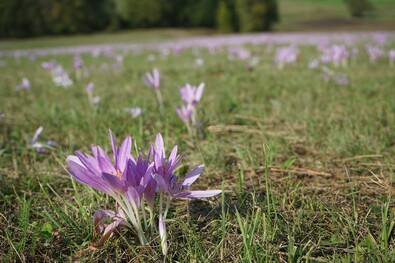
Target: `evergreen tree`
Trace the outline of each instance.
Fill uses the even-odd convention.
[[[219,3],[217,13],[217,28],[219,32],[226,33],[232,32],[232,27],[231,14],[229,9],[225,1],[226,0],[221,0]]]

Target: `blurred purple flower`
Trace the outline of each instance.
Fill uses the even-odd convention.
[[[81,55],[76,55],[75,57],[74,55],[73,64],[74,69],[79,70],[83,67],[83,62],[80,56]]]
[[[44,62],[42,64],[43,69],[50,71],[52,71],[57,65],[56,61],[52,61],[54,60],[50,61]]]
[[[29,80],[27,78],[23,78],[21,84],[17,86],[17,90],[29,90],[31,89],[31,85]]]
[[[283,47],[276,50],[275,59],[275,64],[276,64],[278,68],[282,69],[285,65],[290,64],[295,64],[297,60],[299,53],[299,49],[293,46],[288,46],[290,47]]]
[[[377,61],[380,57],[384,56],[384,52],[381,48],[374,46],[370,45],[366,45],[365,48],[367,53],[369,57],[371,62],[373,62]]]
[[[40,153],[44,153],[48,147],[54,147],[56,146],[56,142],[51,140],[46,141],[45,143],[41,142],[38,141],[38,137],[39,137],[43,130],[43,128],[41,125],[35,132],[32,138],[31,139],[27,139],[28,146],[27,147],[31,149],[35,149],[36,151]]]
[[[321,62],[325,64],[326,63],[331,63],[336,66],[346,66],[348,58],[349,58],[349,53],[344,45],[333,45],[329,47],[322,50],[323,53],[321,57]]]
[[[204,89],[205,85],[204,83],[200,83],[198,87],[194,86],[191,86],[188,82],[185,86],[180,88],[179,91],[181,98],[186,105],[189,105],[196,106],[200,100],[202,96]]]
[[[194,109],[192,105],[188,104],[189,105],[183,105],[179,107],[176,107],[176,111],[179,117],[185,122],[189,122],[191,119],[193,113],[195,109]]]
[[[93,82],[89,82],[85,87],[85,91],[88,93],[92,93],[95,87],[95,84]]]
[[[391,50],[388,52],[388,54],[389,62],[391,66],[393,66],[395,62],[395,49]]]
[[[252,53],[248,50],[242,47],[230,47],[228,50],[228,54],[230,58],[236,58],[241,60],[245,60],[249,58],[250,58],[251,54]]]
[[[311,69],[315,69],[319,67],[319,61],[318,59],[314,59],[310,61],[308,66],[310,70]]]
[[[157,68],[154,68],[152,74],[150,72],[146,72],[145,77],[144,75],[143,79],[147,85],[151,87],[152,89],[157,90],[160,88],[161,80],[160,74]]]

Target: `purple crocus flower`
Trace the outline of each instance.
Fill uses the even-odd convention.
[[[372,63],[376,61],[381,57],[384,55],[384,51],[380,48],[375,46],[369,45],[365,45],[366,51]]]
[[[290,47],[284,47],[277,49],[275,57],[275,63],[281,70],[287,64],[295,64],[297,60],[299,53],[299,49],[293,46],[288,46]]]
[[[395,49],[391,50],[388,52],[388,55],[390,66],[393,66],[395,62]]]
[[[248,50],[242,47],[230,47],[228,50],[229,59],[230,58],[236,58],[241,60],[245,60],[249,58],[250,58],[251,54],[252,53]]]
[[[40,153],[44,153],[47,147],[54,147],[56,146],[56,142],[51,140],[49,140],[45,142],[39,142],[38,139],[43,130],[43,128],[41,125],[35,132],[31,140],[27,139],[28,147],[28,148],[33,149]]]
[[[22,84],[18,85],[17,90],[29,90],[31,89],[31,85],[29,80],[27,78],[23,78],[21,83]]]
[[[191,120],[194,109],[192,105],[188,104],[189,105],[183,105],[179,107],[176,107],[176,111],[179,117],[185,122],[189,122]]]
[[[150,161],[150,153],[144,160],[140,154],[136,160],[131,159],[128,164],[128,175],[126,179],[127,183],[131,186],[135,188],[140,196],[139,197],[143,194],[147,201],[149,206],[153,208],[156,191],[156,181],[152,178],[152,174],[154,163]]]
[[[146,72],[146,73],[143,79],[144,79],[145,83],[152,88],[152,89],[157,90],[160,88],[160,84],[161,80],[160,74],[157,68],[154,68],[152,74],[150,72]]]
[[[54,60],[50,61],[44,62],[43,61],[42,66],[45,70],[52,71],[57,65],[56,61],[52,61]]]
[[[161,241],[162,253],[165,255],[167,255],[168,248],[167,243],[167,239],[166,228],[165,219],[164,217],[160,215],[159,218],[159,233]]]
[[[197,87],[195,86],[191,86],[188,82],[184,87],[180,88],[179,91],[181,98],[186,105],[189,105],[196,106],[200,100],[202,96],[204,89],[205,85],[206,84],[202,83]]]
[[[74,69],[79,70],[83,67],[83,62],[80,56],[78,55],[76,55],[73,60],[73,65]]]
[[[324,63],[331,63],[335,65],[336,66],[346,66],[347,62],[347,60],[349,57],[349,53],[344,45],[334,45],[322,50],[323,54],[321,57],[321,62]]]
[[[102,236],[98,242],[93,243],[93,247],[101,247],[115,232],[119,232],[120,228],[125,227],[132,228],[130,224],[127,221],[124,211],[117,205],[117,211],[116,213],[110,210],[97,210],[94,214],[93,225],[94,223],[94,237],[103,232]],[[104,221],[108,216],[112,221],[111,223],[105,226]]]
[[[163,139],[160,133],[158,133],[156,137],[156,139],[154,147],[151,147],[152,155],[153,155],[154,165],[153,173],[161,175],[165,180],[169,179],[173,172],[175,170],[182,159],[183,155],[179,156],[177,156],[177,151],[178,147],[176,146],[173,148],[171,153],[168,159],[166,160],[165,150],[164,145]]]
[[[88,93],[92,93],[95,87],[95,84],[93,82],[89,82],[85,87],[85,91]]]
[[[178,181],[177,175],[173,174],[166,180],[159,174],[154,174],[153,176],[156,181],[161,188],[172,198],[196,198],[211,197],[220,194],[222,190],[216,190],[194,191],[189,191],[188,189],[198,178],[203,170],[204,165],[200,165],[186,175],[182,180]]]
[[[154,151],[154,173],[153,177],[156,181],[162,190],[168,194],[170,198],[196,198],[209,197],[214,196],[222,192],[219,190],[195,191],[189,191],[188,189],[197,179],[200,175],[203,170],[204,165],[200,165],[187,174],[183,179],[178,182],[178,177],[172,172],[175,170],[182,159],[182,156],[177,156],[177,146],[174,147],[167,161],[166,162],[165,156],[165,152],[162,135],[159,133],[156,139]]]
[[[93,156],[79,151],[74,152],[77,155],[69,155],[67,158],[67,162],[70,168],[66,171],[77,180],[98,190],[111,196],[116,197],[120,194],[124,194],[126,189],[125,184],[127,172],[128,161],[132,158],[130,153],[131,147],[131,136],[127,137],[119,148],[115,145],[115,140],[111,131],[110,130],[110,135],[113,153],[113,158],[114,162],[112,162],[110,158],[100,146],[92,146]]]

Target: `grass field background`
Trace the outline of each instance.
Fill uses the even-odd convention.
[[[348,76],[350,84],[343,86],[324,80],[322,71],[307,68],[309,61],[319,55],[316,47],[301,45],[298,62],[281,70],[275,67],[273,61],[277,46],[251,45],[245,47],[261,60],[250,71],[245,65],[250,61],[230,58],[227,48],[220,48],[214,53],[202,48],[186,49],[177,54],[154,51],[123,53],[123,65],[112,69],[113,57],[82,55],[86,76],[77,81],[72,69],[73,56],[39,57],[32,61],[27,57],[3,58],[0,95],[0,110],[3,115],[0,133],[1,236],[0,249],[3,261],[64,261],[69,260],[154,262],[163,259],[157,239],[145,247],[139,247],[131,232],[123,232],[118,239],[113,238],[100,250],[86,250],[92,240],[92,215],[95,210],[111,208],[114,201],[72,180],[64,170],[66,156],[77,150],[88,152],[91,144],[101,145],[109,152],[108,128],[112,128],[118,142],[130,133],[137,146],[146,150],[158,131],[162,133],[168,150],[175,144],[187,154],[178,173],[182,175],[197,164],[204,163],[205,169],[195,189],[224,189],[220,197],[196,201],[179,201],[172,207],[168,224],[169,261],[227,262],[300,261],[390,262],[394,260],[393,228],[394,224],[393,195],[395,136],[393,125],[395,118],[393,90],[395,77],[386,57],[371,64],[364,49],[365,41],[354,45],[361,51],[345,68],[331,68]],[[195,85],[205,81],[206,87],[198,112],[205,133],[192,140],[174,108],[181,103],[177,89],[188,82]],[[54,87],[49,73],[42,68],[41,63],[53,59],[63,65],[75,83],[71,88]],[[157,66],[163,77],[164,116],[160,114],[153,91],[141,80],[144,73]],[[39,140],[55,140],[58,147],[43,154],[27,147],[26,138],[31,138],[39,125],[44,128]],[[89,81],[95,82],[94,94],[102,98],[97,106],[90,105],[84,88]],[[134,119],[122,109],[133,106],[142,108],[145,113]],[[29,78],[32,86],[30,91],[16,90],[23,77]],[[395,48],[390,40],[385,49]],[[197,57],[204,61],[203,65],[196,64]]]
[[[394,65],[389,65],[388,50],[395,50],[394,37],[392,32],[354,42],[344,42],[348,51],[359,50],[354,57],[349,57],[346,68],[327,65],[309,69],[310,62],[321,55],[320,47],[334,43],[324,41],[316,46],[295,44],[300,51],[296,63],[279,70],[274,63],[275,54],[282,45],[264,44],[244,46],[251,54],[246,60],[232,56],[228,47],[214,46],[210,49],[199,47],[178,50],[176,46],[165,49],[127,52],[107,46],[97,58],[89,52],[81,54],[84,72],[79,78],[73,68],[73,55],[33,56],[0,56],[0,257],[2,262],[62,262],[66,261],[97,262],[389,262],[395,262],[394,220],[395,140]],[[223,193],[216,197],[198,200],[177,200],[171,208],[167,225],[169,248],[167,258],[162,255],[159,237],[146,246],[140,246],[132,232],[122,231],[119,237],[112,237],[101,249],[91,249],[90,244],[94,242],[92,216],[97,209],[113,209],[114,200],[72,179],[65,169],[67,156],[78,150],[89,153],[91,144],[101,145],[107,152],[112,151],[107,130],[112,129],[119,144],[128,134],[133,137],[133,155],[140,148],[146,152],[158,132],[162,133],[168,154],[175,143],[186,154],[177,174],[181,176],[197,165],[205,164],[204,172],[194,185],[194,189],[222,189]],[[375,0],[376,10],[361,20],[351,20],[342,0],[280,0],[281,20],[275,31],[392,30],[395,20],[393,0]],[[7,50],[115,43],[153,43],[216,33],[205,29],[191,30],[166,29],[30,39],[0,41],[0,50]],[[182,104],[177,90],[186,83],[197,85],[203,81],[206,85],[198,110],[202,131],[197,137],[191,138],[174,108]],[[57,87],[52,81],[51,74],[42,68],[42,63],[55,60],[69,73],[74,85],[68,88]],[[142,81],[142,75],[156,66],[162,74],[163,113],[158,108],[154,92]],[[38,141],[54,140],[58,145],[41,153],[29,147],[29,142],[40,125],[44,129]],[[367,44],[386,50],[385,54],[376,61],[371,61],[365,49]],[[101,98],[97,105],[92,105],[85,90],[89,82],[96,84],[92,94]],[[346,86],[324,75],[326,68],[336,75],[343,74],[349,79]],[[123,109],[127,107],[141,107],[143,115],[134,118]],[[24,77],[30,80],[31,90],[17,89]],[[120,55],[123,62],[115,62]]]

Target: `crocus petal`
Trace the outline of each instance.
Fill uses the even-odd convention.
[[[97,160],[88,154],[84,154],[78,151],[75,152],[75,153],[81,163],[90,171],[94,174],[101,174],[101,170],[98,164]]]
[[[161,158],[165,158],[165,151],[163,139],[161,134],[159,132],[156,137],[155,146],[155,151]]]
[[[199,102],[202,96],[204,90],[205,84],[206,83],[201,83],[197,89],[196,91],[195,98],[196,102]]]
[[[68,165],[70,168],[70,170],[66,170],[69,174],[73,176],[75,179],[100,191],[106,193],[108,193],[107,187],[101,178],[93,174],[83,166],[78,163],[71,160],[71,158],[68,158],[67,161]]]
[[[132,140],[130,136],[128,136],[123,142],[119,149],[118,150],[117,157],[117,161],[116,165],[118,169],[119,169],[123,172],[126,168],[130,155],[131,150],[131,146]]]
[[[99,160],[101,158],[103,162],[104,160],[106,164],[110,164],[112,168],[112,171],[108,171],[104,170],[103,171],[107,172],[111,172],[115,171],[114,166],[113,168],[112,162],[108,155],[107,154],[100,146],[92,145],[91,147],[94,157],[98,160],[99,164],[99,168],[100,166],[101,168]],[[104,163],[103,165],[105,165]]]
[[[117,175],[117,171],[115,169],[110,159],[107,154],[103,151],[98,151],[97,160],[98,160],[98,164],[100,168],[103,172],[108,173],[113,175]],[[100,147],[96,147],[99,149],[100,149]]]
[[[185,189],[187,188],[196,181],[202,172],[204,168],[204,165],[200,165],[196,167],[190,172],[185,176],[181,182],[181,184],[183,187],[183,189]]]
[[[174,195],[174,197],[191,198],[200,198],[211,197],[219,194],[223,191],[219,190],[207,190],[205,191],[192,191],[179,193]]]
[[[31,143],[33,144],[37,141],[38,137],[41,133],[43,129],[43,128],[41,125],[36,131],[32,139]]]
[[[168,187],[168,186],[162,176],[158,174],[154,174],[153,177],[158,184],[164,191],[170,195],[171,195],[170,190]]]
[[[102,237],[101,238],[98,242],[94,244],[94,247],[101,247],[112,235],[114,231],[116,231],[119,226],[124,224],[125,223],[123,219],[118,219],[120,220],[116,220],[110,224],[106,227]]]
[[[161,240],[161,245],[163,254],[166,255],[167,255],[168,248],[167,243],[167,238],[166,229],[165,220],[162,215],[161,217],[160,215],[159,220],[159,232]]]
[[[126,192],[126,194],[128,198],[132,205],[133,205],[134,209],[138,209],[139,206],[141,201],[139,193],[132,187],[129,187]]]
[[[141,179],[140,181],[140,185],[144,188],[147,186],[152,177],[153,163],[151,163],[147,169],[144,175]]]
[[[117,165],[117,148],[115,139],[111,130],[110,128],[109,130],[110,138],[113,152],[113,156],[115,164],[116,167]]]
[[[111,190],[111,193],[123,191],[123,185],[121,181],[118,177],[108,173],[103,173],[102,178],[103,176],[104,181],[108,183],[108,187],[109,193]]]
[[[153,73],[154,85],[157,90],[160,86],[160,74],[157,68],[155,68],[153,69]]]
[[[94,234],[95,236],[104,230],[104,221],[107,216],[111,217],[111,218],[115,216],[115,214],[113,211],[109,210],[96,210],[94,214],[93,225],[94,223]]]
[[[175,146],[174,147],[169,157],[168,161],[169,163],[173,163],[176,159],[177,155],[177,145]]]

